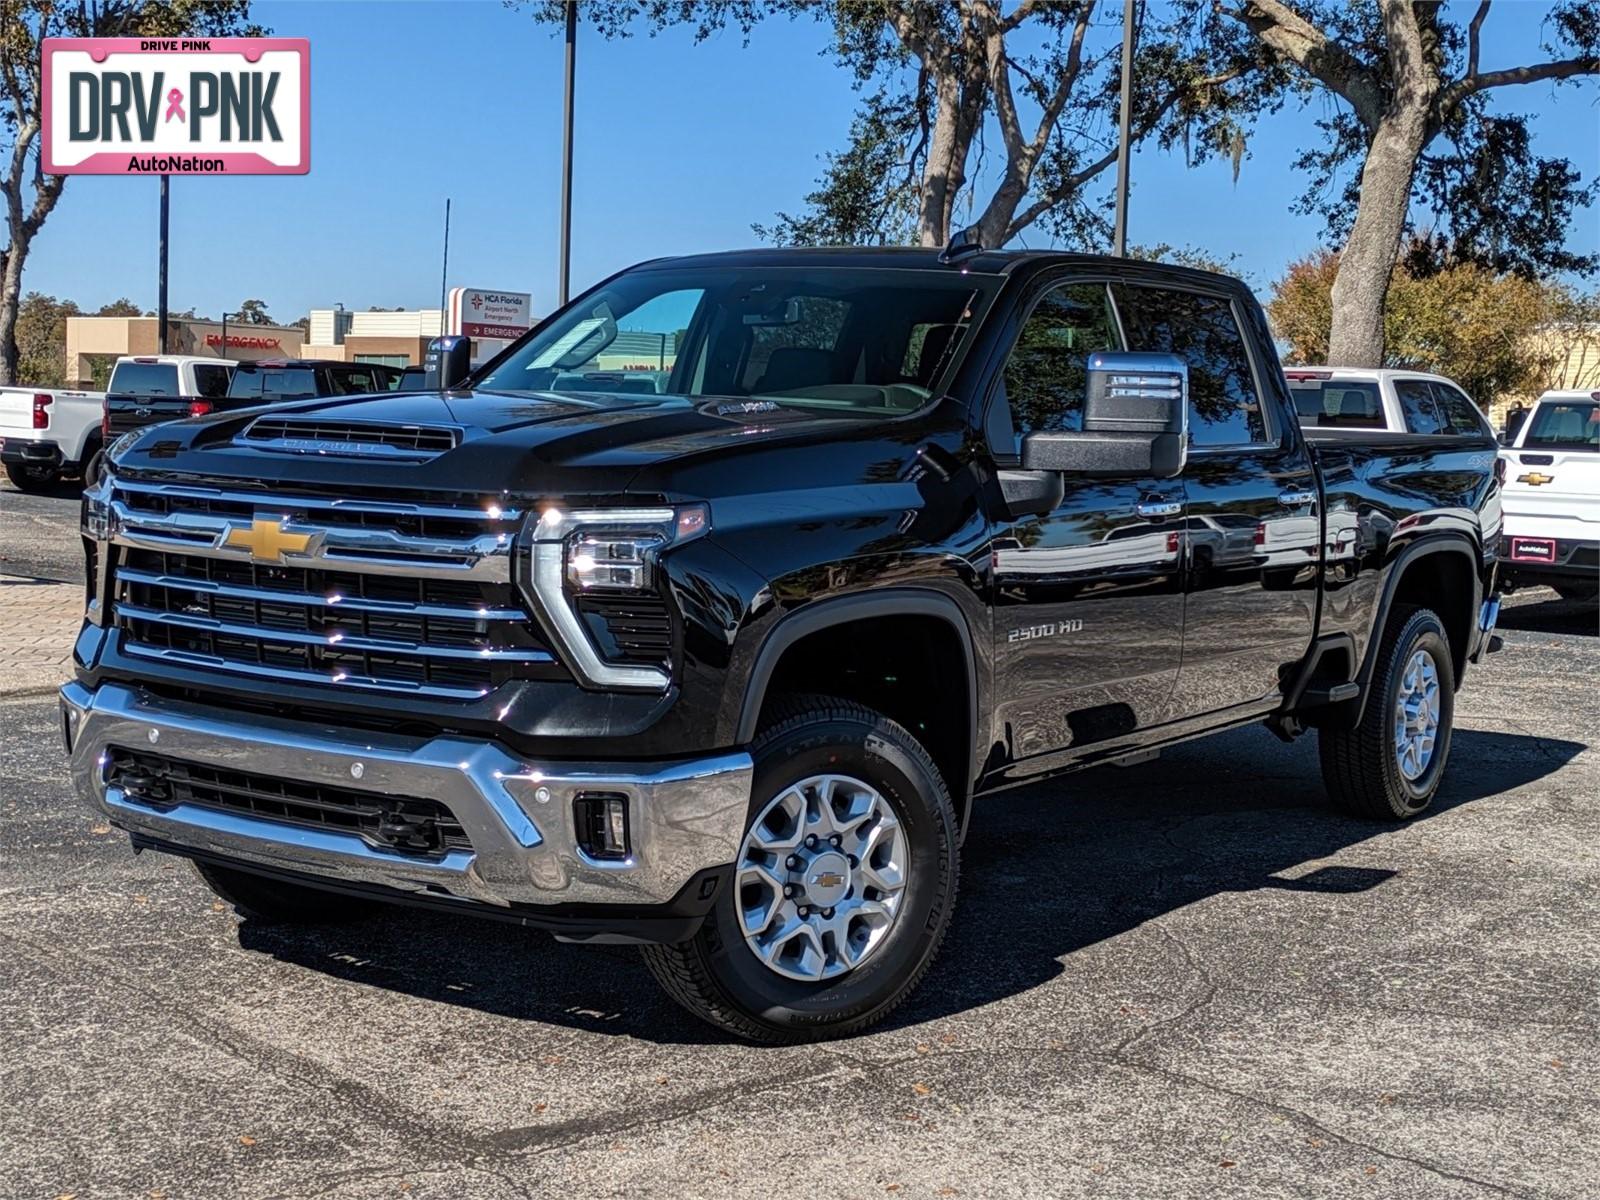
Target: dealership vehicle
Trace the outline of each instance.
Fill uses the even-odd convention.
[[[101,447],[104,394],[77,390],[4,387],[0,389],[0,459],[12,484],[24,491],[43,491],[59,482],[64,476],[83,476]]]
[[[1523,586],[1550,586],[1568,600],[1593,600],[1600,595],[1600,391],[1552,391],[1542,395],[1522,422],[1509,449],[1501,451],[1506,464],[1500,574],[1507,592]]]
[[[179,419],[204,415],[220,408],[243,407],[243,402],[229,404],[227,394],[235,363],[203,356],[158,355],[154,356],[124,356],[117,359],[107,386],[103,430],[107,444],[117,437],[143,427]]]
[[[1284,370],[1302,429],[1361,436],[1377,431],[1406,432],[1414,434],[1476,435],[1491,429],[1486,417],[1457,383],[1442,376],[1409,370],[1296,366]]]
[[[236,365],[227,393],[228,401],[252,405],[278,403],[291,400],[393,391],[400,380],[401,368],[386,365],[334,360],[279,359],[241,362]]]
[[[955,244],[946,250],[765,251],[654,261],[606,279],[447,391],[313,401],[180,423],[122,442],[84,505],[90,594],[62,719],[78,787],[134,844],[192,858],[214,891],[264,920],[326,919],[376,899],[496,916],[577,940],[637,941],[665,990],[697,1015],[748,1038],[782,1041],[848,1034],[884,1017],[926,973],[953,914],[962,838],[978,795],[1079,767],[1136,759],[1196,735],[1263,720],[1285,739],[1317,727],[1328,792],[1363,817],[1407,819],[1429,806],[1448,758],[1454,693],[1495,623],[1496,442],[1486,433],[1307,440],[1300,429],[1260,306],[1239,281],[1167,265],[1055,253],[992,253]],[[618,333],[655,339],[663,391],[559,391],[560,379],[606,372]]]

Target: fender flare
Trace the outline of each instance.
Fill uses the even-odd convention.
[[[1358,723],[1364,714],[1371,690],[1371,683],[1396,593],[1405,571],[1418,560],[1436,553],[1457,553],[1466,560],[1473,590],[1469,619],[1469,631],[1482,599],[1482,580],[1478,567],[1479,559],[1469,538],[1462,533],[1439,533],[1411,543],[1403,549],[1388,567],[1380,596],[1375,608],[1362,661],[1354,679],[1361,686],[1361,696],[1355,703],[1354,721]],[[1469,644],[1452,650],[1464,663],[1473,647]],[[1460,670],[1456,668],[1458,686]]]
[[[957,601],[941,591],[917,588],[889,588],[813,602],[782,618],[764,637],[747,680],[737,727],[737,744],[746,744],[753,739],[770,681],[784,653],[802,638],[825,629],[874,618],[913,615],[935,617],[950,626],[961,644],[966,673],[967,715],[970,744],[967,749],[968,777],[959,783],[958,807],[962,806],[976,776],[976,748],[980,743],[978,688],[979,660],[967,618]]]

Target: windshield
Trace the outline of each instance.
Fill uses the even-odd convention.
[[[639,269],[621,275],[578,301],[515,348],[473,385],[484,390],[561,393],[608,407],[657,402],[662,396],[695,399],[717,397],[848,416],[893,416],[922,407],[931,397],[974,319],[977,303],[990,284],[955,271],[815,267]]]
[[[179,394],[178,374],[176,365],[170,364],[121,361],[116,364],[108,388],[108,392],[121,395],[138,396],[175,396]]]
[[[1535,411],[1522,447],[1558,450],[1600,450],[1600,404],[1587,401],[1561,402],[1546,401],[1539,404]]]
[[[1362,381],[1339,381],[1323,379],[1298,379],[1291,376],[1288,382],[1302,428],[1354,428],[1383,429],[1385,424],[1377,383]]]

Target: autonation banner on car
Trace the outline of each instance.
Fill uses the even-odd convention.
[[[43,41],[43,171],[52,174],[301,174],[309,172],[310,144],[309,40],[288,38],[202,38],[198,39],[58,38]]]

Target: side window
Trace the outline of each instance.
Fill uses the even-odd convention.
[[[1482,416],[1469,397],[1452,385],[1433,380],[1432,387],[1439,412],[1444,423],[1443,432],[1455,434],[1472,435],[1483,434],[1487,432]]]
[[[200,398],[215,399],[227,396],[231,373],[228,367],[198,364],[193,367],[197,394]]]
[[[1130,350],[1173,353],[1189,364],[1190,441],[1193,446],[1241,446],[1266,442],[1268,434],[1246,343],[1235,319],[1231,302],[1225,298],[1180,291],[1118,285],[1113,289],[1128,337]]]
[[[1029,315],[1003,369],[1004,394],[1010,408],[1017,444],[1025,434],[1041,431],[1070,431],[1081,430],[1087,378],[1087,356],[1094,351],[1123,349],[1104,284],[1077,283],[1060,286],[1044,295]]]
[[[1442,431],[1444,423],[1439,414],[1429,381],[1416,379],[1395,380],[1394,385],[1403,413],[1407,430],[1415,434],[1434,434]]]

